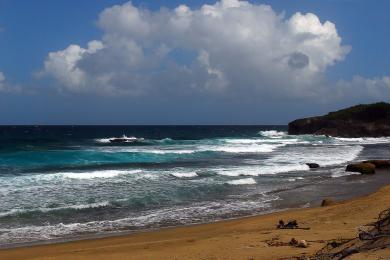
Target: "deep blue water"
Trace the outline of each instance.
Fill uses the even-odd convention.
[[[338,179],[339,183],[344,182],[347,175],[344,171],[345,164],[349,161],[366,158],[388,158],[390,138],[362,138],[352,139],[305,135],[301,136],[287,136],[285,126],[45,126],[7,126],[0,129],[0,244],[6,244],[72,237],[79,235],[98,234],[204,222],[270,211],[283,207],[302,206],[318,199],[320,186]],[[317,170],[309,170],[305,162],[316,162],[322,166]],[[310,192],[304,197],[298,195]]]

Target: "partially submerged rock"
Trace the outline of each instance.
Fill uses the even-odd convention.
[[[319,164],[315,163],[306,163],[306,164],[310,169],[319,168],[320,167]]]
[[[335,203],[333,199],[329,198],[324,198],[321,204],[322,208],[323,207],[327,206],[332,205]]]
[[[364,163],[356,163],[347,165],[346,170],[346,171],[351,172],[358,172],[362,174],[374,174],[375,172],[375,168],[376,168],[375,164],[371,163],[366,163],[362,162]]]
[[[368,160],[363,162],[364,163],[370,163],[375,165],[375,168],[379,169],[390,168],[390,160]]]

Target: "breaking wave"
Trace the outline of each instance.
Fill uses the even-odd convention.
[[[171,175],[178,178],[191,178],[196,177],[198,176],[196,172],[194,171],[174,171],[169,173],[171,174]]]
[[[251,185],[256,184],[256,181],[252,178],[243,178],[245,179],[240,179],[229,181],[228,180],[227,184],[234,185]]]
[[[86,204],[69,205],[60,207],[54,207],[50,208],[46,207],[47,208],[26,209],[14,209],[4,212],[0,212],[0,217],[4,217],[11,216],[19,215],[27,213],[41,212],[43,213],[70,209],[79,210],[97,208],[106,207],[110,205],[110,204],[107,200],[106,202],[102,202]]]
[[[290,165],[272,165],[246,166],[238,167],[224,168],[216,169],[217,174],[225,176],[237,177],[238,176],[253,176],[268,175],[297,171],[304,171],[309,170],[308,166],[304,164],[299,165],[301,164],[296,165],[292,164]]]
[[[134,174],[142,172],[141,170],[97,170],[99,171],[81,172],[68,172],[58,173],[58,175],[60,175],[65,178],[76,179],[85,179],[104,178],[112,178],[116,177],[120,175],[129,174]]]
[[[281,138],[287,135],[287,132],[278,131],[274,130],[268,130],[266,131],[261,131],[258,133],[264,137],[273,138]]]

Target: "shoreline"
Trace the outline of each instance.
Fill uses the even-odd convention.
[[[122,236],[132,235],[142,233],[146,233],[175,228],[185,228],[200,225],[204,225],[227,221],[231,221],[254,217],[259,217],[271,214],[275,214],[287,211],[316,207],[321,204],[322,199],[330,197],[338,202],[347,201],[365,196],[375,192],[382,187],[390,184],[390,180],[383,174],[378,174],[371,176],[356,174],[352,174],[339,177],[332,177],[323,182],[307,185],[298,185],[296,193],[303,193],[306,188],[310,186],[315,186],[318,193],[317,198],[313,200],[313,196],[305,197],[308,201],[296,203],[299,199],[295,193],[294,200],[289,200],[285,197],[291,197],[290,190],[285,190],[280,193],[287,192],[287,196],[285,193],[281,205],[276,199],[274,205],[270,208],[263,211],[254,211],[251,213],[216,219],[212,219],[202,222],[196,222],[184,224],[160,226],[159,227],[143,228],[130,230],[116,231],[109,231],[101,233],[89,233],[43,240],[29,241],[16,243],[0,244],[0,250],[29,247],[44,245],[50,245],[63,243],[76,242],[87,240],[100,239]],[[341,189],[344,191],[340,193],[336,192]],[[365,189],[359,189],[363,185]],[[321,193],[326,189],[327,193]],[[330,192],[334,196],[329,196]]]
[[[292,209],[287,209],[261,215],[248,216],[202,224],[194,224],[176,227],[168,227],[151,230],[125,232],[117,234],[106,234],[87,238],[83,237],[78,240],[37,242],[40,244],[19,245],[0,249],[0,259],[18,259],[31,257],[44,258],[51,257],[67,259],[76,257],[85,259],[115,257],[131,259],[150,258],[169,258],[186,259],[211,258],[215,257],[264,259],[268,257],[275,258],[290,257],[302,254],[311,255],[324,246],[328,240],[340,238],[351,238],[357,236],[356,227],[374,221],[379,212],[390,206],[390,185],[386,185],[373,193],[337,202],[333,205],[325,207],[315,207]],[[289,220],[296,219],[300,225],[310,227],[310,230],[279,230],[275,228],[279,219]],[[308,240],[309,248],[296,248],[289,246],[269,246],[268,241],[287,243],[292,238]],[[389,174],[389,171],[381,171],[376,174]],[[241,247],[231,246],[233,242]]]

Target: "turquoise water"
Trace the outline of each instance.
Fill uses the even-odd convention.
[[[372,156],[388,158],[390,138],[362,138],[350,139],[319,136],[288,136],[284,126],[195,126],[179,127],[147,126],[143,127],[107,126],[57,127],[0,127],[0,245],[73,237],[77,235],[92,235],[205,222],[271,211],[279,207],[291,206],[291,200],[283,195],[298,189],[312,188],[314,184],[345,178],[344,166],[347,162]],[[293,206],[302,206],[316,198],[314,191],[307,200],[296,199]],[[306,166],[307,162],[320,163],[321,169],[311,170]],[[113,138],[123,138],[118,143]]]

